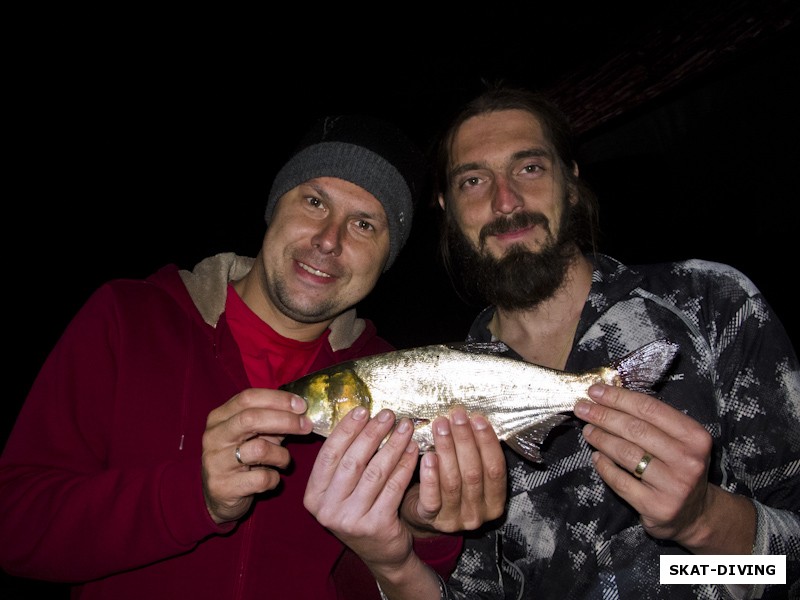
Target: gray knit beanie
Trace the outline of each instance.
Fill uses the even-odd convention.
[[[264,219],[269,223],[277,202],[283,195],[298,185],[317,177],[336,177],[358,185],[372,194],[382,203],[387,216],[390,238],[390,252],[384,271],[391,266],[409,237],[415,204],[425,184],[424,156],[405,134],[392,124],[376,118],[362,115],[343,115],[321,118],[305,136],[292,156],[275,177],[268,198]]]

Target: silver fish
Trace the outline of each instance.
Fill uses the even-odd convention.
[[[307,414],[314,424],[313,431],[326,437],[347,412],[359,405],[367,407],[372,417],[384,408],[392,409],[397,418],[409,417],[415,425],[414,439],[423,451],[433,448],[432,422],[437,416],[446,415],[456,405],[463,405],[468,413],[481,413],[488,419],[500,439],[521,455],[536,463],[541,461],[540,446],[552,428],[567,419],[579,399],[590,401],[586,391],[593,383],[604,383],[650,393],[654,384],[661,379],[677,353],[678,345],[663,338],[645,345],[609,365],[579,373],[570,373],[533,364],[502,355],[508,348],[503,342],[440,344],[388,352],[341,363],[305,376],[281,387],[304,398],[308,405]]]

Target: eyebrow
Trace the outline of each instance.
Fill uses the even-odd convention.
[[[368,220],[372,220],[383,224],[388,226],[388,216],[385,215],[385,208],[384,210],[384,214],[379,213],[381,212],[373,213],[363,211],[359,211],[355,213],[352,213],[352,216],[362,219]]]

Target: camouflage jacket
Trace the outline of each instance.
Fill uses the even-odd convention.
[[[577,372],[607,364],[650,341],[664,337],[680,345],[679,354],[664,383],[656,390],[659,397],[701,422],[714,438],[709,480],[728,491],[751,498],[757,510],[757,534],[753,554],[786,554],[787,586],[733,588],[720,585],[660,585],[659,556],[688,553],[677,544],[652,538],[641,527],[637,513],[602,482],[590,461],[590,449],[580,433],[581,423],[573,417],[550,433],[542,449],[543,463],[534,465],[507,449],[510,488],[506,514],[496,529],[489,528],[467,537],[458,566],[445,587],[443,597],[460,599],[539,598],[545,599],[770,598],[800,597],[800,365],[786,331],[759,291],[743,274],[726,265],[696,260],[675,263],[628,267],[606,256],[591,257],[595,266],[590,294],[584,307],[566,370]],[[486,342],[492,338],[487,326],[494,312],[490,306],[477,317],[467,339]]]

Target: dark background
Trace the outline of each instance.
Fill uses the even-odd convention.
[[[570,115],[581,137],[581,171],[598,193],[601,202],[602,250],[629,264],[696,257],[724,262],[741,269],[763,291],[798,346],[800,323],[796,307],[800,140],[800,58],[794,1],[603,3],[491,8],[434,21],[424,13],[345,15],[308,8],[300,18],[236,14],[100,14],[52,13],[21,19],[6,83],[8,151],[6,170],[13,181],[6,191],[6,248],[15,276],[6,288],[15,298],[7,302],[11,380],[0,417],[2,443],[40,365],[73,314],[99,284],[114,277],[144,277],[170,261],[188,268],[207,255],[224,251],[255,255],[264,233],[263,211],[271,179],[302,130],[321,114],[365,111],[393,119],[426,148],[455,106],[481,89],[482,81],[499,79],[550,93]],[[477,308],[463,304],[453,292],[436,258],[434,213],[425,206],[418,209],[409,246],[360,308],[398,348],[463,338]],[[64,588],[0,575],[1,598],[64,597]]]

